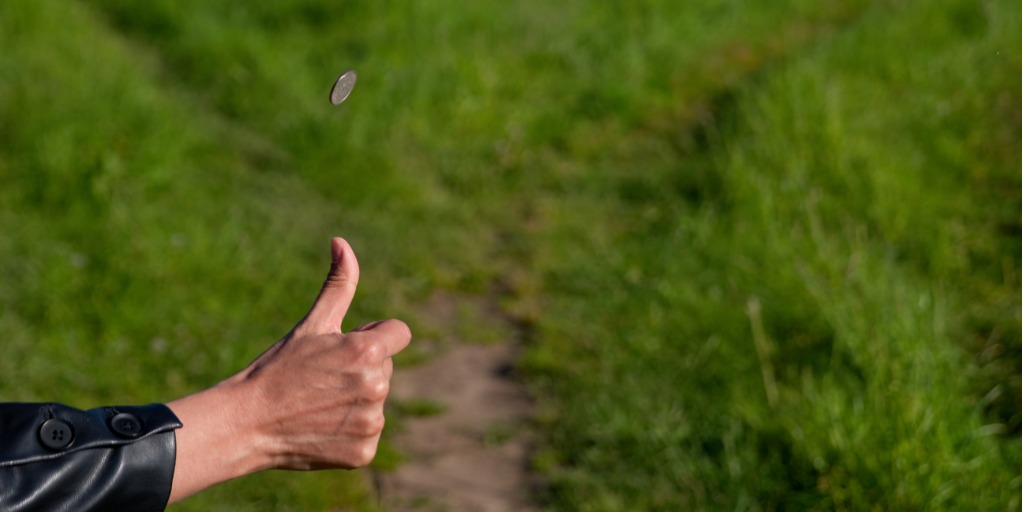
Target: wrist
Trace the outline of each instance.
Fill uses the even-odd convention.
[[[271,467],[271,458],[266,439],[258,433],[255,408],[251,406],[254,400],[244,381],[229,380],[205,390],[166,404],[182,422],[183,427],[176,431],[177,454],[170,502],[177,501],[215,484],[256,472]]]

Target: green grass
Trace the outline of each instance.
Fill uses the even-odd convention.
[[[529,361],[544,378],[542,388],[564,399],[551,403],[545,424],[556,448],[542,461],[554,476],[552,499],[570,509],[935,509],[970,510],[1017,509],[1020,505],[1020,431],[1018,370],[987,368],[981,352],[992,349],[1016,358],[1020,352],[1019,124],[1018,71],[1017,18],[1000,13],[994,4],[935,2],[908,6],[875,5],[843,30],[734,91],[708,136],[710,151],[695,157],[671,147],[672,132],[637,135],[664,142],[638,153],[633,145],[603,153],[590,164],[620,178],[605,190],[609,223],[623,222],[617,235],[592,241],[577,257],[550,262],[552,304],[539,322],[541,342]]]
[[[436,291],[469,301],[447,331],[492,341],[508,331],[472,302],[498,303],[528,339],[523,369],[538,404],[539,448],[533,463],[549,483],[539,498],[549,510],[885,509],[1018,510],[1021,496],[1020,4],[1004,0],[721,2],[348,2],[297,0],[260,6],[221,2],[47,1],[0,4],[0,340],[0,400],[58,400],[80,406],[161,401],[208,386],[245,364],[304,314],[323,276],[329,236],[345,235],[362,258],[362,284],[347,326],[390,315],[408,318],[414,331],[445,338],[429,306]],[[372,492],[359,473],[270,473],[218,487],[174,507],[178,510],[374,510]],[[332,109],[325,99],[334,77],[351,66],[361,81],[346,104]]]

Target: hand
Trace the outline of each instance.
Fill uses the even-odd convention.
[[[354,468],[368,464],[374,456],[384,423],[383,407],[393,369],[392,357],[409,343],[412,333],[402,321],[392,320],[370,323],[345,334],[339,329],[355,294],[359,271],[354,252],[342,238],[332,240],[332,266],[311,311],[290,332],[239,373],[212,388],[168,404],[185,426],[177,432],[178,452],[171,498],[174,502],[215,483],[264,469],[293,469]]]
[[[365,325],[345,335],[339,328],[356,291],[359,272],[355,257],[347,243],[335,238],[332,242],[332,267],[312,310],[292,331],[231,380],[248,388],[256,427],[271,457],[271,467],[289,469],[351,468],[367,465],[373,458],[384,422],[383,408],[393,369],[392,357],[409,343],[412,333],[402,321],[390,320]]]

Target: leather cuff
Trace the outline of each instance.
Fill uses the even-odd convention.
[[[180,421],[165,405],[103,407],[84,411],[56,403],[0,403],[0,510],[10,511],[49,510],[85,511],[102,510],[151,511],[165,509],[170,493],[176,453],[174,429],[182,427]]]

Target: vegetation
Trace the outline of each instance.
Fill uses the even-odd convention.
[[[460,326],[433,326],[424,306],[437,292],[493,302],[523,330],[528,348],[521,368],[538,403],[539,448],[533,463],[549,484],[538,498],[550,510],[1019,510],[1021,505],[1021,6],[1008,0],[851,0],[566,2],[345,2],[294,0],[262,4],[50,0],[0,3],[0,372],[0,401],[58,400],[78,406],[163,401],[208,386],[244,365],[303,315],[323,277],[329,236],[345,235],[362,258],[362,283],[349,322],[402,316],[421,338],[440,328],[498,338],[502,328],[470,314]],[[358,472],[267,473],[213,489],[176,506],[175,510],[375,510],[372,491]],[[353,66],[361,78],[348,102],[332,108],[325,99],[335,76]]]

